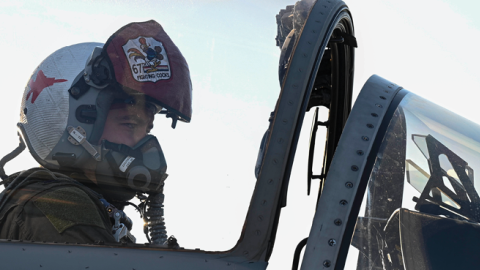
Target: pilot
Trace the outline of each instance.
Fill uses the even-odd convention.
[[[104,43],[81,43],[59,49],[49,56],[36,68],[27,84],[22,100],[18,130],[20,146],[0,161],[0,172],[5,188],[0,195],[0,238],[37,241],[81,243],[94,243],[135,242],[135,237],[130,233],[132,223],[122,210],[135,195],[142,202],[137,208],[143,216],[147,226],[144,230],[151,244],[173,247],[178,246],[174,237],[168,238],[163,217],[163,190],[167,166],[162,149],[155,136],[149,134],[156,114],[160,113],[171,119],[173,129],[178,121],[189,122],[191,118],[191,101],[192,89],[188,65],[182,54],[159,23],[152,21],[128,24],[117,31]],[[41,166],[7,176],[3,170],[4,164],[16,156],[27,147],[34,158]]]

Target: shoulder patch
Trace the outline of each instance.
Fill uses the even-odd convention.
[[[78,188],[72,187],[65,187],[47,193],[35,199],[34,204],[49,220],[59,233],[61,233],[67,229],[75,225],[91,225],[100,227],[106,229],[101,217],[96,206],[90,197],[85,192]]]

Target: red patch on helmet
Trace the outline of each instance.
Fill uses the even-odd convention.
[[[26,99],[27,101],[31,94],[32,96],[31,103],[33,104],[41,92],[47,87],[51,86],[56,83],[68,81],[64,79],[61,79],[49,78],[45,76],[42,70],[40,70],[37,74],[36,80],[34,82],[33,78],[33,76],[29,82],[30,90],[27,94]]]

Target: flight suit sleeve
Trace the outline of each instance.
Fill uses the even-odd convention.
[[[94,243],[100,241],[107,243],[116,242],[111,232],[111,224],[104,208],[100,208],[84,191],[76,187],[69,186],[55,189],[38,195],[31,199],[25,204],[16,221],[19,228],[19,239],[26,239],[36,241],[58,242],[81,243]]]

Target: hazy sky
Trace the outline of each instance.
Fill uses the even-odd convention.
[[[1,156],[11,151],[17,143],[16,126],[23,90],[32,72],[43,59],[55,50],[68,45],[87,41],[105,42],[112,33],[129,22],[154,19],[160,22],[189,62],[194,90],[193,118],[190,124],[179,123],[174,131],[169,128],[170,122],[158,116],[153,132],[159,139],[166,154],[170,176],[166,183],[166,212],[167,230],[177,236],[182,246],[210,250],[225,250],[231,248],[238,240],[255,182],[253,171],[258,146],[270,113],[274,108],[280,90],[277,75],[279,50],[275,45],[276,26],[275,17],[279,9],[296,2],[272,0],[252,1],[217,0],[189,1],[1,1],[0,6],[0,47],[3,59],[0,71],[4,89],[3,105],[0,109],[2,117]],[[480,20],[476,13],[480,4],[473,1],[363,0],[347,2],[352,12],[359,47],[356,51],[354,97],[358,94],[365,81],[373,74],[377,74],[425,98],[479,123],[477,93],[480,89],[480,80],[477,74],[480,53],[478,49]],[[308,235],[315,202],[315,196],[306,197],[306,154],[311,118],[309,113],[305,118],[289,189],[288,206],[282,210],[276,245],[270,264],[270,269],[289,269],[296,243]],[[26,151],[5,167],[8,174],[37,165]],[[318,149],[318,156],[324,149]]]

